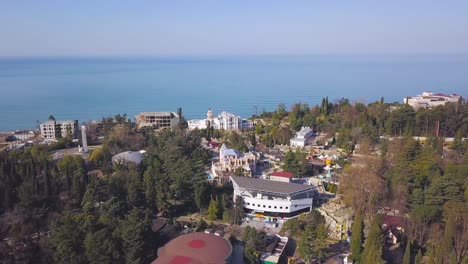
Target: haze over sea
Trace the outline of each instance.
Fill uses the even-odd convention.
[[[0,130],[31,129],[36,127],[36,120],[44,121],[52,114],[58,119],[77,119],[82,122],[126,112],[131,117],[142,111],[175,111],[180,105],[187,119],[204,118],[210,106],[216,114],[224,110],[248,117],[257,112],[274,110],[279,103],[285,103],[288,107],[295,102],[307,103],[311,105],[319,104],[322,98],[328,96],[330,101],[344,97],[354,101],[369,103],[384,97],[386,102],[402,102],[402,97],[420,94],[425,91],[456,93],[466,97],[468,93],[468,55],[406,56],[273,56],[177,57],[126,58],[122,57],[28,58],[0,58]]]

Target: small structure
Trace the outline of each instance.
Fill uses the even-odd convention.
[[[261,253],[260,260],[265,264],[276,264],[280,261],[279,260],[283,253],[284,249],[285,248],[287,244],[289,239],[287,237],[283,237],[276,235],[267,235],[266,239],[267,245],[265,251]]]
[[[309,127],[302,127],[300,131],[296,133],[296,136],[290,140],[290,146],[293,147],[303,147],[307,145],[307,140],[313,136],[313,130]]]
[[[326,223],[329,228],[329,235],[333,238],[339,240],[346,240],[349,229],[350,230],[352,223],[352,210],[346,207],[339,197],[337,197],[330,200],[319,208],[316,209],[324,216]]]
[[[35,136],[34,132],[32,131],[15,131],[12,136],[14,139],[22,141],[25,141]]]
[[[167,243],[164,247],[158,249],[158,258],[151,263],[153,264],[204,264],[208,263],[225,264],[231,264],[232,254],[233,249],[231,243],[222,237],[209,233],[195,232],[197,233],[190,233],[181,235]]]
[[[284,182],[290,182],[294,175],[292,172],[273,172],[269,177],[270,180]]]
[[[112,162],[115,164],[120,164],[128,162],[134,163],[138,165],[141,163],[144,158],[144,154],[147,153],[143,150],[139,151],[128,151],[122,152],[113,156],[112,158]]]

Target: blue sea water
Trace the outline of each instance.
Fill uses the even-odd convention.
[[[331,101],[343,97],[369,103],[384,97],[386,102],[402,101],[403,97],[429,91],[459,94],[466,97],[468,93],[468,55],[440,56],[263,56],[241,57],[162,57],[140,58],[107,57],[79,58],[0,58],[0,130],[27,129],[36,127],[36,120],[43,121],[53,114],[57,119],[77,119],[81,122],[126,112],[131,117],[142,111],[174,111],[181,106],[187,119],[204,117],[208,108],[212,108],[216,114],[223,110],[234,112],[244,117],[267,110],[274,110],[279,103],[284,103],[288,106],[296,102],[319,104],[322,98],[328,96]]]

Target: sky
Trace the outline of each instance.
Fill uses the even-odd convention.
[[[410,0],[394,0],[390,1],[368,0],[341,1],[337,0],[287,0],[222,1],[195,0],[179,1],[134,0],[130,1],[108,0],[0,0],[0,56],[23,56],[152,55],[255,55],[348,54],[468,54],[468,1]]]

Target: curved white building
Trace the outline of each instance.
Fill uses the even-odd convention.
[[[237,130],[245,128],[250,128],[254,125],[251,120],[243,119],[239,116],[225,111],[221,112],[217,117],[215,117],[210,107],[207,113],[207,119],[196,119],[188,121],[188,126],[189,130],[197,129],[205,129],[208,127],[208,123],[212,128],[216,129],[233,130]]]
[[[313,199],[315,192],[315,187],[311,185],[305,185],[286,182],[282,182],[267,180],[256,178],[230,176],[234,189],[234,197],[241,196],[244,202],[244,208],[247,213],[255,216],[264,218],[269,221],[281,223],[304,212],[312,211]]]

